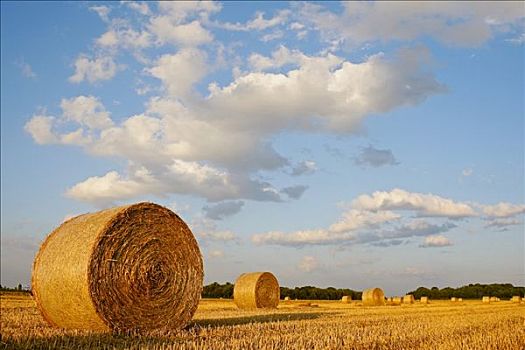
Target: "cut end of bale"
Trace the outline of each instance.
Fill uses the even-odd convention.
[[[236,281],[234,287],[234,301],[237,306],[242,309],[271,308],[276,308],[278,305],[280,297],[280,291],[279,284],[275,276],[269,272],[254,272],[241,274]]]
[[[379,288],[372,288],[370,289],[364,290],[362,294],[362,301],[364,306],[382,306],[386,304],[383,290]]]
[[[41,247],[35,259],[32,277],[32,290],[38,307],[47,321],[53,325],[63,328],[98,330],[130,330],[179,329],[187,325],[196,311],[202,290],[203,276],[203,264],[198,244],[188,226],[174,213],[168,209],[152,203],[141,203],[78,216],[65,222],[50,234]]]

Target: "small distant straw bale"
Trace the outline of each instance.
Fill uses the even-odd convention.
[[[351,296],[343,296],[341,300],[343,304],[344,303],[350,303],[352,300]]]
[[[451,297],[450,301],[452,302],[456,302],[457,300],[457,298],[455,297]]]
[[[483,296],[482,298],[482,302],[485,303],[490,303],[490,297],[488,296]]]
[[[290,296],[289,298],[288,296],[284,298],[284,301],[290,301]]]
[[[414,302],[414,296],[410,294],[408,294],[403,297],[403,303],[406,304],[413,304]]]
[[[279,284],[275,276],[269,272],[254,272],[241,274],[236,281],[234,287],[234,303],[241,309],[272,308],[276,308],[278,305],[280,297],[280,291]]]
[[[497,302],[498,300],[498,298],[493,296],[494,297],[490,297],[490,302]]]
[[[520,303],[522,299],[521,296],[513,296],[511,299],[512,302],[515,303]]]
[[[420,299],[420,302],[423,304],[428,304],[429,302],[429,301],[428,297],[424,296],[423,295]]]
[[[392,305],[401,305],[403,301],[403,298],[401,297],[393,297],[392,300]]]
[[[383,290],[379,288],[372,288],[370,289],[364,290],[362,294],[362,301],[364,306],[382,306],[386,304]]]

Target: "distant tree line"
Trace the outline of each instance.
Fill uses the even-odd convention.
[[[310,286],[305,286],[303,287],[288,288],[286,287],[280,287],[281,300],[288,296],[290,299],[311,300],[337,300],[342,298],[342,296],[347,295],[352,297],[352,299],[361,299],[361,292],[357,292],[349,289],[337,289],[332,287],[326,288],[321,288]],[[202,294],[203,298],[233,298],[233,289],[234,285],[228,282],[224,284],[220,284],[214,281],[214,283],[204,286]]]
[[[27,289],[23,288],[22,284],[18,284],[17,287],[12,288],[5,286],[0,285],[0,291],[12,291],[25,292],[29,291]]]
[[[467,299],[479,299],[485,296],[494,296],[503,299],[507,299],[518,295],[524,298],[525,294],[525,287],[516,287],[511,284],[471,284],[457,288],[452,288],[448,287],[440,289],[437,287],[433,287],[429,289],[421,286],[414,291],[407,293],[413,295],[417,300],[422,296],[426,296],[432,299],[449,299],[452,297],[457,297]]]
[[[233,298],[233,289],[234,285],[228,282],[224,284],[220,284],[216,282],[212,283],[203,287],[202,297],[207,298]]]
[[[281,287],[280,290],[280,295],[282,299],[286,297],[290,297],[290,299],[309,300],[340,300],[344,296],[351,296],[352,300],[361,299],[362,292],[354,291],[350,289],[337,289],[332,287],[324,288],[320,288],[312,286],[306,286],[302,287],[297,287],[293,288]]]

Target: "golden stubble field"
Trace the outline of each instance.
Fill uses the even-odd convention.
[[[202,299],[192,323],[183,331],[143,334],[115,334],[55,329],[47,325],[40,315],[30,295],[7,293],[1,295],[1,348],[12,349],[418,349],[525,349],[525,305],[503,301],[486,305],[479,301],[465,301],[457,304],[447,301],[435,301],[428,305],[416,303],[412,305],[373,307],[363,307],[360,302],[344,304],[339,301],[312,301],[309,307],[305,301],[291,301],[281,302],[277,310],[239,311],[231,300]]]

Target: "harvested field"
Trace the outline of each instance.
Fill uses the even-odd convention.
[[[2,347],[22,349],[46,349],[51,348],[74,349],[236,349],[369,349],[519,349],[525,348],[525,305],[505,301],[487,305],[478,300],[467,300],[461,304],[452,304],[448,301],[435,300],[428,305],[415,304],[409,307],[363,307],[359,300],[352,305],[334,301],[309,301],[313,307],[299,307],[304,301],[290,301],[272,310],[239,310],[231,300],[205,299],[201,301],[193,320],[185,330],[137,334],[119,335],[102,332],[62,330],[51,327],[42,319],[30,295],[1,294],[2,320]]]

